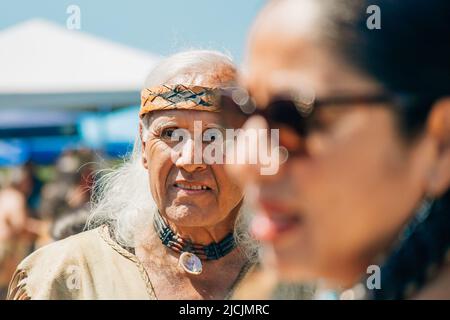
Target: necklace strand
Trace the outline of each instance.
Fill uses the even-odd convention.
[[[167,247],[178,253],[189,252],[196,255],[203,260],[216,260],[225,256],[236,248],[236,244],[234,240],[233,232],[229,232],[224,239],[217,243],[213,242],[207,245],[196,244],[184,239],[177,234],[174,233],[159,214],[155,214],[155,216],[153,223],[155,229],[162,243]]]

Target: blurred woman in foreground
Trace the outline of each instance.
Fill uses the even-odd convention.
[[[261,175],[258,165],[231,166],[231,172],[249,186],[259,211],[252,228],[255,235],[266,243],[266,263],[274,267],[284,280],[324,279],[327,286],[343,290],[341,298],[401,299],[406,298],[450,298],[450,41],[450,4],[447,0],[421,1],[303,0],[282,0],[270,2],[258,19],[251,35],[244,82],[252,99],[231,99],[232,93],[223,95],[222,103],[230,112],[228,120],[247,129],[280,128],[280,145],[288,150],[288,158],[275,175]],[[382,29],[369,29],[368,5],[379,5]],[[256,106],[257,110],[249,116],[240,110],[251,110]]]

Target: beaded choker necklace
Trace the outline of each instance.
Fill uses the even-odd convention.
[[[236,246],[234,239],[233,233],[229,233],[224,239],[217,243],[215,242],[205,245],[195,244],[188,240],[182,238],[173,232],[160,215],[160,214],[156,212],[153,223],[156,232],[157,232],[162,244],[176,252],[181,254],[179,258],[179,265],[188,273],[197,275],[202,272],[202,265],[201,260],[216,260],[222,258],[233,250]]]

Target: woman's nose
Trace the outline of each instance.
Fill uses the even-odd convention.
[[[188,172],[193,172],[197,170],[202,170],[206,169],[206,165],[203,158],[202,147],[202,143],[196,143],[193,138],[188,138],[181,148],[179,155],[176,160],[175,164],[178,168],[182,168]]]

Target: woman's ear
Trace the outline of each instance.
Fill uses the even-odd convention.
[[[147,169],[148,169],[148,160],[146,154],[146,140],[143,133],[144,129],[143,128],[143,124],[141,120],[139,123],[139,134],[141,142],[141,157],[143,166]]]
[[[436,148],[436,160],[434,164],[429,178],[427,190],[428,194],[433,197],[438,197],[443,195],[450,187],[450,97],[448,97],[439,100],[433,107],[429,116],[427,126],[427,131],[430,137],[434,140]]]

